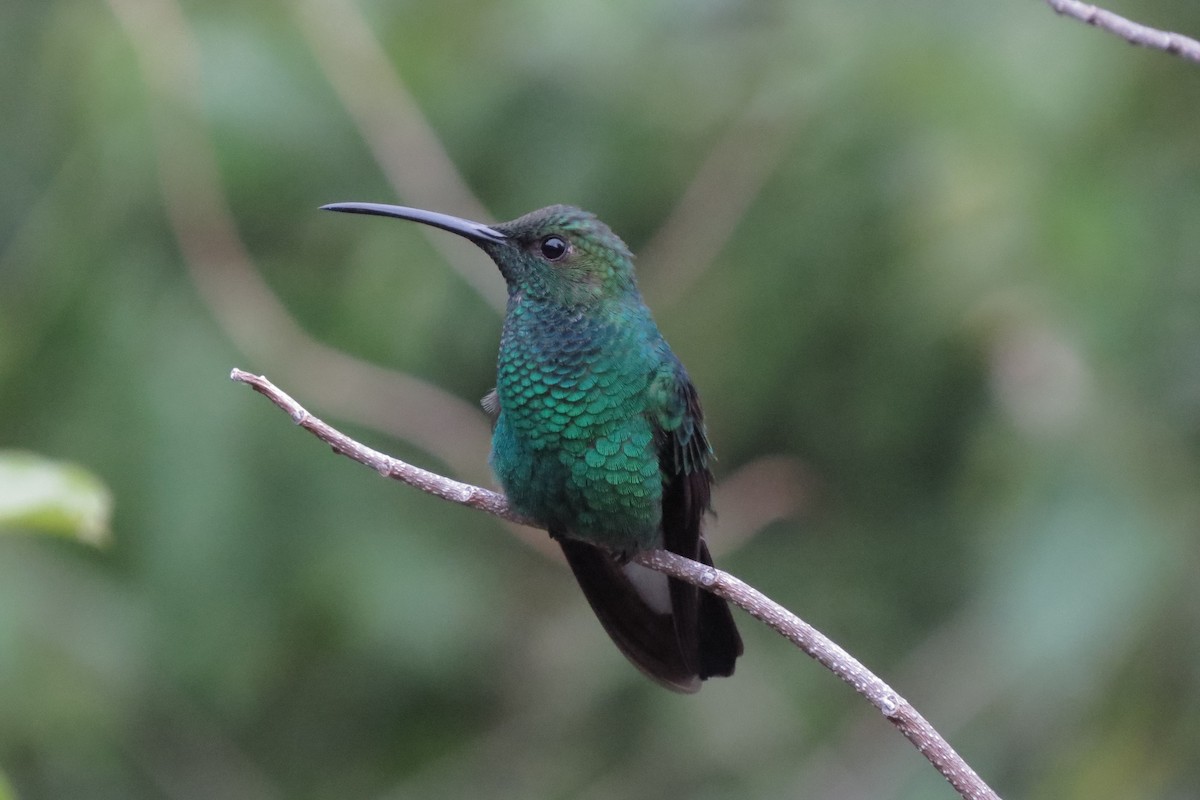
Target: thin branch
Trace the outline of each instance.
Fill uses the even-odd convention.
[[[232,380],[247,384],[268,398],[291,417],[293,421],[331,446],[334,451],[373,469],[382,476],[394,479],[445,500],[480,510],[514,523],[537,527],[537,523],[522,517],[510,508],[505,497],[500,493],[457,481],[417,467],[363,445],[312,415],[296,401],[264,377],[234,369],[230,376]]]
[[[667,551],[657,550],[640,553],[633,558],[644,566],[705,589],[733,603],[778,632],[847,683],[878,709],[933,765],[965,800],[1000,800],[997,796],[919,713],[907,701],[834,642],[782,606],[734,576]],[[447,478],[371,449],[321,421],[264,377],[234,369],[230,379],[249,385],[287,413],[300,426],[331,446],[333,450],[375,470],[380,475],[395,479],[440,498],[490,513],[504,520],[539,528],[543,526],[516,513],[502,494]]]
[[[1073,0],[1046,0],[1049,6],[1060,15],[1068,16],[1111,33],[1124,39],[1131,44],[1167,52],[1188,60],[1200,63],[1200,41],[1175,33],[1148,27],[1096,6]]]

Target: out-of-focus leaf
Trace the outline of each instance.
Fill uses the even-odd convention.
[[[110,535],[109,522],[112,504],[111,495],[101,481],[89,472],[73,464],[58,462],[27,452],[0,451],[0,532],[28,530],[69,536],[94,545],[106,544]],[[0,800],[5,800],[4,787],[0,782]]]
[[[15,792],[12,789],[10,784],[2,772],[0,772],[0,800],[16,800]]]

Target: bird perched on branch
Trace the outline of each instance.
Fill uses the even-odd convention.
[[[484,398],[484,407],[496,417],[490,463],[514,510],[544,524],[558,543],[597,617],[624,655],[650,678],[675,691],[695,692],[708,677],[731,675],[743,647],[726,601],[629,561],[629,555],[658,547],[712,565],[700,526],[710,503],[712,454],[697,393],[685,370],[660,333],[637,288],[630,250],[606,225],[590,213],[568,206],[550,206],[505,223],[487,225],[425,210],[370,203],[338,203],[323,209],[413,220],[461,235],[481,247],[496,263],[508,287],[508,301],[499,351],[496,388]]]

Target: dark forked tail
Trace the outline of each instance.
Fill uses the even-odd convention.
[[[704,678],[732,675],[737,657],[742,654],[742,643],[725,600],[683,582],[667,578],[635,563],[623,563],[607,551],[584,542],[556,536],[576,578],[591,606],[606,631],[624,655],[647,676],[669,689],[689,693],[698,691]],[[707,548],[701,540],[698,555],[703,564],[713,565]]]

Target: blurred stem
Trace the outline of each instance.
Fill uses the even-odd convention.
[[[438,458],[455,474],[480,482],[489,479],[480,454],[487,451],[490,431],[484,414],[474,405],[412,375],[372,365],[315,340],[302,329],[262,277],[238,230],[220,178],[215,152],[200,103],[199,55],[182,9],[175,0],[107,0],[134,46],[147,88],[162,195],[169,220],[191,278],[222,329],[250,359],[280,365],[287,380],[337,416],[405,440]],[[356,9],[340,0],[310,0],[300,13],[317,55],[398,192],[432,198],[433,205],[462,209],[476,218],[490,217],[470,192],[363,23],[344,27],[323,25],[315,8],[361,23]],[[798,465],[790,459],[774,457],[742,468],[754,474],[774,473],[761,486],[778,490],[770,499],[760,491],[755,509],[736,501],[725,505],[728,520],[746,522],[734,538],[744,539],[765,524],[790,514],[796,507]],[[362,95],[363,73],[391,87],[388,102]],[[540,552],[553,553],[544,537],[517,536]],[[437,236],[434,244],[455,244],[454,237]]]
[[[346,0],[307,0],[295,7],[301,26],[324,73],[398,197],[412,204],[487,222],[492,216],[472,191],[425,117],[355,4]],[[497,311],[504,310],[507,296],[502,284],[494,280],[490,271],[477,269],[477,247],[456,237],[447,237],[426,226],[418,229],[451,266]]]
[[[1131,44],[1164,51],[1195,62],[1200,62],[1200,41],[1175,33],[1148,27],[1101,8],[1075,0],[1047,0],[1048,5],[1059,14],[1073,18],[1121,37]]]
[[[758,457],[724,476],[714,485],[713,507],[717,512],[706,529],[717,544],[710,542],[715,552],[728,552],[742,545],[765,527],[775,522],[799,516],[817,490],[817,481],[804,463],[792,456],[778,454]]]
[[[107,0],[134,47],[147,91],[160,184],[168,219],[193,282],[221,328],[249,358],[281,365],[289,379],[340,417],[411,442],[442,461],[454,473],[481,480],[487,479],[477,454],[486,448],[491,433],[483,412],[474,405],[416,377],[372,365],[312,339],[292,317],[262,277],[238,231],[220,176],[215,150],[201,105],[199,54],[183,11],[175,0]],[[413,410],[410,415],[395,414],[397,407]]]
[[[967,800],[1000,799],[934,728],[903,698],[837,644],[779,604],[732,575],[664,550],[653,550],[634,555],[633,559],[642,565],[716,594],[736,605],[775,630],[851,686],[885,716]],[[251,386],[288,414],[293,421],[343,455],[375,470],[380,475],[398,480],[434,496],[486,512],[510,522],[541,528],[540,524],[515,512],[502,494],[441,476],[369,448],[312,416],[304,407],[263,377],[234,368],[230,379]]]
[[[784,156],[798,123],[792,120],[786,123],[764,121],[764,102],[754,103],[717,141],[700,166],[678,203],[642,251],[639,259],[641,263],[652,265],[641,280],[646,295],[660,311],[672,305],[713,265]]]
[[[324,73],[398,197],[416,205],[486,221],[492,217],[453,162],[356,4],[350,0],[308,0],[295,7],[301,26]],[[642,253],[643,261],[655,267],[645,275],[646,294],[662,308],[675,302],[711,266],[784,155],[796,124],[771,122],[773,103],[759,98],[722,135],[705,158],[683,196]],[[422,232],[448,263],[498,311],[505,307],[504,291],[473,265],[473,246],[423,227]]]

